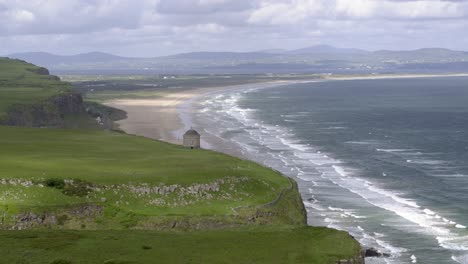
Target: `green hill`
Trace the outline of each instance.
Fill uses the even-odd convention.
[[[70,86],[60,81],[57,77],[49,75],[47,69],[38,67],[20,60],[14,60],[6,58],[0,58],[0,117],[5,115],[5,111],[12,105],[17,104],[28,104],[37,103],[52,96],[61,94],[70,91]]]
[[[299,225],[304,224],[303,207],[294,184],[278,173],[250,162],[207,150],[193,150],[144,138],[109,132],[97,131],[0,127],[0,176],[0,211],[5,212],[3,227],[20,228],[44,227],[51,228],[78,228],[107,229],[138,228],[165,229],[177,227],[188,229],[203,227],[234,226],[249,224],[276,224]],[[279,202],[272,205],[262,206],[273,201],[280,196]],[[37,223],[37,217],[51,220]],[[65,218],[60,223],[51,219]],[[26,217],[32,214],[36,217]]]
[[[193,150],[174,145],[121,133],[91,129],[69,129],[49,128],[60,126],[67,116],[84,107],[78,94],[73,93],[68,85],[49,75],[47,70],[16,60],[0,59],[0,95],[4,121],[12,120],[25,127],[0,126],[0,256],[0,263],[250,263],[334,263],[342,258],[360,260],[360,245],[347,233],[325,228],[306,227],[305,211],[295,182],[277,172],[254,163],[207,150]]]

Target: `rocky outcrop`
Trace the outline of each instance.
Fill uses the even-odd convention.
[[[369,258],[370,257],[374,258],[377,257],[377,258],[384,257],[390,257],[390,255],[386,253],[383,253],[374,248],[366,248],[368,249],[363,249],[360,256],[354,259],[344,260],[340,260],[335,263],[338,264],[364,264],[365,262],[365,258]]]
[[[27,69],[30,71],[37,74],[42,75],[50,75],[50,73],[48,69],[43,67],[36,67],[38,68]]]
[[[55,215],[47,213],[41,214],[37,214],[30,212],[25,212],[16,216],[15,219],[16,220],[14,226],[11,228],[14,230],[22,230],[29,229],[40,226],[45,227],[49,227],[53,226],[57,224],[57,219]]]
[[[80,94],[72,92],[62,94],[57,95],[35,104],[18,104],[10,106],[6,113],[6,117],[3,123],[6,125],[32,127],[63,127],[65,114],[76,114],[85,113],[85,109],[82,96]]]
[[[64,225],[69,221],[75,221],[78,219],[82,219],[93,220],[102,215],[103,211],[103,207],[98,205],[91,205],[82,205],[73,207],[67,210],[61,211],[60,213],[56,212],[50,212],[36,213],[28,211],[19,214],[14,217],[14,225],[6,229],[18,230],[22,230],[42,228],[56,228]]]
[[[109,130],[114,129],[114,122],[120,120],[127,118],[127,112],[111,107],[92,102],[86,102],[85,104],[87,113],[90,117],[94,118],[99,125],[104,129]]]
[[[359,254],[352,259],[343,259],[336,262],[336,264],[365,264],[365,250],[361,250]]]
[[[381,252],[374,248],[366,248],[363,253],[364,257],[390,257],[390,254],[384,253]]]

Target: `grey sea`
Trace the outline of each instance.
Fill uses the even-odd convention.
[[[261,86],[206,96],[190,103],[199,110],[191,117],[193,125],[202,131],[205,146],[253,160],[273,168],[298,181],[308,214],[309,224],[331,227],[348,231],[366,247],[373,247],[392,256],[388,258],[366,259],[367,263],[468,263],[468,78],[464,77],[432,78],[326,81],[292,84],[265,89]]]

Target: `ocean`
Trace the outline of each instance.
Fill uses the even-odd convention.
[[[348,231],[365,247],[373,247],[392,256],[388,258],[367,259],[365,263],[422,263],[427,264],[468,263],[468,77],[463,77],[426,78],[324,81],[283,85],[266,89],[261,84],[250,89],[237,89],[227,92],[210,94],[190,102],[191,107],[198,109],[190,118],[191,124],[202,132],[204,147],[213,149],[256,161],[279,171],[297,181],[308,213],[309,225],[325,226]]]

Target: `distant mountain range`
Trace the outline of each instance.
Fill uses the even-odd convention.
[[[436,48],[430,48],[407,51],[396,51],[384,50],[372,52],[359,49],[341,48],[325,45],[319,45],[300,49],[292,50],[275,49],[252,52],[195,52],[149,58],[137,58],[123,57],[101,52],[94,52],[68,56],[58,55],[42,52],[17,53],[8,55],[7,57],[20,59],[49,68],[52,72],[59,73],[107,74],[106,73],[125,74],[206,73],[353,73],[426,72],[468,72],[468,52]]]
[[[43,52],[28,52],[26,53],[17,53],[8,55],[7,57],[19,59],[44,66],[51,66],[63,64],[80,64],[85,63],[108,62],[132,59],[101,52],[93,52],[69,56],[59,55]]]

